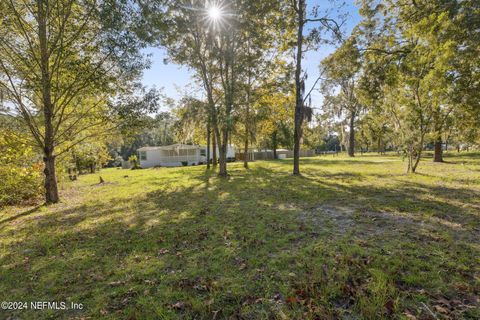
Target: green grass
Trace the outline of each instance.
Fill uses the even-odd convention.
[[[204,166],[137,170],[108,169],[96,174],[81,176],[78,181],[62,186],[63,202],[49,207],[29,208],[8,208],[0,213],[0,301],[62,301],[83,303],[83,310],[0,311],[0,318],[29,319],[396,319],[434,319],[432,313],[439,319],[480,319],[480,154],[452,155],[441,165],[423,161],[417,175],[404,175],[405,163],[398,157],[369,155],[353,159],[329,156],[301,159],[302,178],[290,175],[292,161],[253,162],[247,172],[239,162],[229,166],[231,177],[225,181],[206,171]],[[98,184],[100,174],[106,184]]]

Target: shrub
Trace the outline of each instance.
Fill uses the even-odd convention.
[[[16,204],[22,201],[37,197],[41,194],[42,190],[43,175],[42,174],[43,165],[40,157],[32,148],[27,145],[26,141],[11,131],[3,128],[0,133],[0,206],[11,205]]]
[[[128,160],[130,163],[132,167],[131,169],[133,170],[142,169],[140,165],[139,164],[138,159],[136,155],[131,155],[128,159]]]

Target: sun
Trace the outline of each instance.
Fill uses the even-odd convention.
[[[213,6],[208,9],[208,14],[209,18],[215,21],[220,19],[222,15],[221,9],[220,8],[216,6]]]

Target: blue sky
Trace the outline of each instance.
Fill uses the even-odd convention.
[[[185,91],[191,92],[198,89],[191,77],[192,72],[183,66],[170,63],[165,65],[163,60],[167,57],[164,49],[152,48],[147,48],[144,53],[151,54],[152,65],[149,69],[145,70],[143,77],[143,84],[148,87],[152,87],[163,88],[164,94],[171,98],[177,100],[182,97]],[[309,76],[306,85],[307,90],[309,90],[318,76],[318,66],[320,61],[334,51],[334,47],[327,45],[323,45],[316,51],[307,52],[303,61],[303,69],[307,71]],[[347,23],[345,26],[346,33],[350,33],[352,29],[360,20],[358,9],[353,0],[346,0],[342,11],[346,11],[349,15]],[[313,6],[318,5],[322,8],[331,8],[330,0],[307,0],[309,11]],[[320,107],[323,100],[321,94],[317,92],[312,92],[312,101],[315,107]]]

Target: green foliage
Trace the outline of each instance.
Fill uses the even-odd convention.
[[[289,66],[282,62],[278,68],[284,72],[278,72],[262,87],[257,90],[258,97],[255,103],[252,107],[252,113],[256,115],[255,123],[257,124],[256,137],[257,146],[270,149],[277,148],[287,148],[291,149],[293,146],[293,114],[295,102],[295,97],[293,88],[285,76],[288,72]]]
[[[478,94],[479,72],[471,68],[472,64],[478,64],[478,47],[480,40],[473,30],[478,30],[478,19],[471,19],[474,14],[480,12],[479,2],[468,1],[454,2],[435,0],[416,1],[411,5],[405,5],[400,1],[372,1],[367,0],[359,2],[364,19],[353,33],[361,47],[364,74],[359,83],[359,99],[369,107],[369,112],[362,124],[361,134],[363,141],[373,143],[376,139],[379,145],[388,143],[404,153],[408,161],[407,172],[415,172],[425,146],[431,142],[439,143],[458,140],[473,142],[479,138],[473,124],[480,114],[479,99],[470,99]],[[335,54],[342,53],[340,48]],[[465,86],[468,81],[471,85]]]
[[[87,142],[78,145],[71,149],[69,155],[66,166],[68,168],[74,168],[77,172],[81,173],[85,171],[89,171],[90,173],[94,173],[98,169],[105,165],[110,158],[107,150],[106,141],[99,139],[97,141]]]
[[[118,158],[127,159],[132,155],[136,154],[137,150],[138,149],[145,146],[160,146],[173,144],[175,140],[175,129],[174,125],[176,120],[173,114],[169,112],[160,112],[154,117],[144,115],[136,126],[129,129],[136,129],[130,132],[123,131],[121,135],[119,135],[118,141],[109,141],[108,146],[108,150],[110,157],[122,161]]]
[[[221,153],[228,149],[225,146],[232,141],[231,134],[235,133],[247,140],[255,140],[256,123],[253,110],[258,96],[256,92],[263,84],[268,72],[276,67],[277,58],[281,53],[279,37],[290,25],[284,23],[283,10],[286,4],[282,1],[258,1],[246,0],[225,2],[193,1],[186,2],[173,0],[158,0],[145,3],[146,18],[150,23],[150,30],[156,32],[162,31],[160,35],[162,45],[166,48],[170,61],[190,67],[205,91],[205,108],[200,108],[201,114],[196,113],[194,120],[191,116],[191,112],[187,112],[182,104],[177,126],[181,141],[192,134],[199,135],[191,127],[195,122],[197,130],[201,124],[205,127],[201,136],[206,136],[206,122],[212,130],[218,145],[223,145],[225,148],[219,148]],[[214,4],[221,13],[217,20],[208,15],[209,10]],[[227,176],[227,171],[224,156],[219,156],[222,176]],[[243,126],[235,126],[240,118],[243,122]],[[195,136],[195,140],[202,140]]]
[[[41,194],[43,180],[41,158],[28,143],[25,137],[19,136],[20,132],[14,132],[8,129],[0,128],[0,206],[16,204],[24,200],[29,200],[37,197]]]
[[[191,97],[184,97],[179,102],[177,107],[174,111],[176,120],[172,126],[172,130],[175,135],[177,141],[182,143],[205,144],[206,129],[207,125],[209,112],[207,103],[198,99]]]
[[[0,11],[3,16],[0,29],[0,87],[7,106],[2,112],[21,119],[30,134],[29,145],[44,153],[45,171],[45,195],[47,204],[59,202],[55,163],[54,159],[69,151],[78,144],[114,133],[126,123],[131,127],[138,116],[153,111],[157,98],[155,90],[145,93],[142,98],[136,97],[142,87],[136,81],[147,64],[141,52],[143,43],[138,36],[137,26],[142,25],[138,3],[134,1],[100,1],[29,0],[25,1],[0,1]]]
[[[131,155],[128,159],[131,165],[131,169],[134,170],[141,169],[137,156],[138,155]]]

